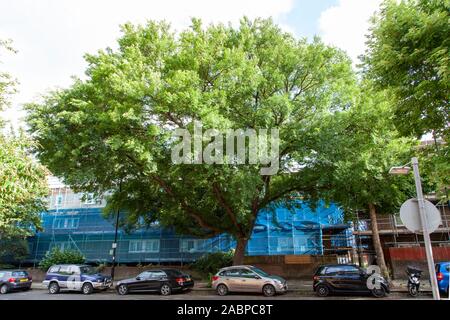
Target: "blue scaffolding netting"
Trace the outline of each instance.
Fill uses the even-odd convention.
[[[305,204],[291,211],[283,207],[277,208],[273,211],[264,210],[260,211],[247,247],[246,254],[251,256],[260,255],[274,255],[307,254],[316,255],[339,252],[339,248],[352,247],[353,241],[350,226],[344,223],[343,213],[341,209],[333,204],[327,206],[321,202],[314,210]],[[101,208],[75,208],[51,210],[42,214],[42,221],[43,231],[29,238],[30,255],[26,262],[36,263],[41,260],[46,253],[54,247],[78,250],[85,256],[88,262],[102,263],[111,262],[112,257],[111,253],[115,230],[113,221],[104,218]],[[201,239],[177,234],[170,228],[163,228],[156,224],[144,229],[137,230],[129,233],[119,229],[118,236],[116,258],[119,263],[153,263],[190,262],[194,261],[206,253],[221,251],[227,251],[234,248],[235,242],[231,236],[224,234],[208,239]]]

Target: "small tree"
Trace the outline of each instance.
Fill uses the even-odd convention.
[[[0,264],[17,264],[23,261],[29,254],[29,249],[27,240],[22,238],[11,238],[13,239],[0,240]]]
[[[52,250],[48,251],[42,260],[40,261],[39,266],[40,270],[47,271],[52,265],[59,264],[81,264],[85,262],[85,258],[82,253],[76,250],[69,249],[67,250],[62,250],[56,247],[55,246]]]

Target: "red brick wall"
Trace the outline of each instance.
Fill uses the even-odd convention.
[[[411,247],[407,248],[385,248],[385,257],[391,268],[391,271],[394,279],[402,279],[406,278],[406,270],[407,266],[414,266],[419,268],[423,270],[425,278],[429,278],[427,262],[426,261],[426,255],[424,247]],[[442,261],[450,261],[450,247],[433,247],[433,255],[435,263]]]

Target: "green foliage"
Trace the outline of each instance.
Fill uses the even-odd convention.
[[[233,250],[228,252],[217,252],[206,254],[201,257],[195,262],[192,265],[193,270],[197,271],[204,277],[210,279],[212,275],[216,274],[219,269],[229,266],[233,265]]]
[[[68,250],[62,250],[56,247],[55,246],[52,250],[48,251],[44,257],[39,263],[39,268],[44,271],[47,271],[52,265],[59,264],[82,264],[85,262],[85,258],[79,251],[70,249]]]
[[[42,198],[48,195],[44,168],[40,165],[30,156],[29,151],[32,143],[22,132],[15,136],[11,134],[7,135],[3,133],[3,123],[0,117],[0,241],[12,237],[28,235],[40,227],[40,222],[39,213],[46,209]],[[10,94],[14,93],[14,86],[15,82],[9,74],[0,71],[0,113],[8,104],[8,99]],[[10,45],[10,41],[4,41],[0,39],[0,49],[15,52]]]
[[[116,50],[108,49],[87,57],[86,81],[78,80],[68,89],[55,92],[41,102],[27,105],[29,129],[37,139],[36,151],[40,161],[77,190],[99,193],[115,190],[109,198],[107,211],[112,212],[119,206],[125,213],[122,223],[137,226],[141,216],[146,225],[158,219],[163,225],[175,226],[177,232],[205,237],[225,232],[244,242],[249,238],[258,211],[272,203],[288,199],[293,191],[309,199],[318,198],[318,190],[327,187],[317,182],[327,164],[316,162],[309,138],[316,139],[317,127],[329,112],[346,109],[351,105],[355,91],[355,79],[349,58],[340,50],[325,45],[317,38],[309,43],[284,32],[270,20],[258,19],[252,21],[243,18],[238,28],[219,24],[205,27],[195,18],[191,27],[175,36],[166,23],[148,22],[145,26],[126,24]],[[220,129],[275,128],[280,129],[280,171],[274,176],[260,176],[261,165],[198,165],[172,164],[171,147],[178,142],[170,137],[174,128],[185,128],[192,132],[194,119],[202,121],[204,130],[212,128]],[[301,172],[289,172],[288,168],[294,160],[304,168]]]
[[[12,238],[14,239],[0,240],[0,264],[9,263],[19,263],[26,258],[29,254],[29,249],[27,240],[22,238]]]
[[[29,149],[32,144],[24,135],[14,136],[8,136],[0,134],[0,239],[18,236],[31,235],[35,230],[40,228],[40,213],[46,209],[45,204],[45,198],[48,194],[48,189],[45,177],[46,172],[44,168],[33,159],[29,154]]]
[[[9,103],[8,97],[15,92],[15,87],[16,81],[12,78],[10,74],[0,71],[0,113]],[[0,54],[2,49],[11,52],[16,52],[11,46],[11,41],[5,40],[0,39]],[[0,120],[0,129],[2,124],[1,119]]]
[[[393,89],[398,99],[396,106],[396,123],[403,134],[415,134],[419,136],[434,129],[440,135],[444,129],[448,130],[449,109],[450,75],[449,63],[450,31],[449,19],[450,15],[450,2],[446,0],[409,0],[400,2],[392,1],[385,1],[379,15],[373,19],[372,31],[368,39],[368,51],[364,59],[364,64],[368,76],[374,79],[380,87]]]
[[[436,192],[448,200],[448,195],[444,187],[450,186],[450,128],[449,124],[450,114],[449,98],[450,88],[450,23],[450,0],[420,0],[394,1],[385,1],[379,14],[374,18],[371,33],[368,38],[368,50],[363,59],[363,63],[366,77],[374,80],[378,88],[388,89],[395,94],[396,99],[393,103],[395,113],[393,118],[400,133],[406,136],[414,135],[418,137],[431,132],[438,142],[438,146],[432,146],[422,149],[420,153],[424,171],[428,174],[430,183],[434,183]]]
[[[325,173],[323,179],[329,179],[329,183],[333,186],[328,193],[324,193],[324,198],[338,202],[345,210],[346,214],[350,214],[356,210],[362,210],[367,209],[370,203],[375,205],[380,213],[395,213],[403,201],[410,197],[414,196],[414,179],[410,176],[393,176],[388,173],[391,167],[402,165],[410,161],[412,152],[417,144],[416,140],[403,137],[397,131],[392,120],[393,116],[391,106],[392,98],[387,91],[377,92],[367,83],[363,83],[354,107],[344,112],[337,113],[329,117],[323,125],[322,134],[324,138],[318,147],[321,155],[324,159],[333,159],[333,168],[329,173]]]

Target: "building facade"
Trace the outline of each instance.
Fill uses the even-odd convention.
[[[91,194],[78,194],[52,177],[48,179],[51,191],[49,198],[49,210],[41,214],[43,230],[29,239],[30,255],[26,262],[35,264],[50,250],[55,247],[62,249],[73,249],[81,252],[89,263],[111,263],[111,254],[115,231],[115,222],[104,217],[102,211],[106,204],[103,199],[95,199]],[[345,224],[342,210],[333,204],[329,205],[320,202],[314,210],[305,203],[293,212],[281,207],[273,211],[262,210],[259,214],[247,249],[247,255],[312,255],[335,254],[345,255],[354,245],[353,237],[350,225]],[[118,234],[116,261],[123,264],[139,264],[189,263],[210,252],[227,251],[234,248],[235,243],[232,237],[226,234],[207,239],[200,239],[176,234],[171,228],[162,228],[157,223],[145,228],[128,233],[124,230],[119,229]]]

